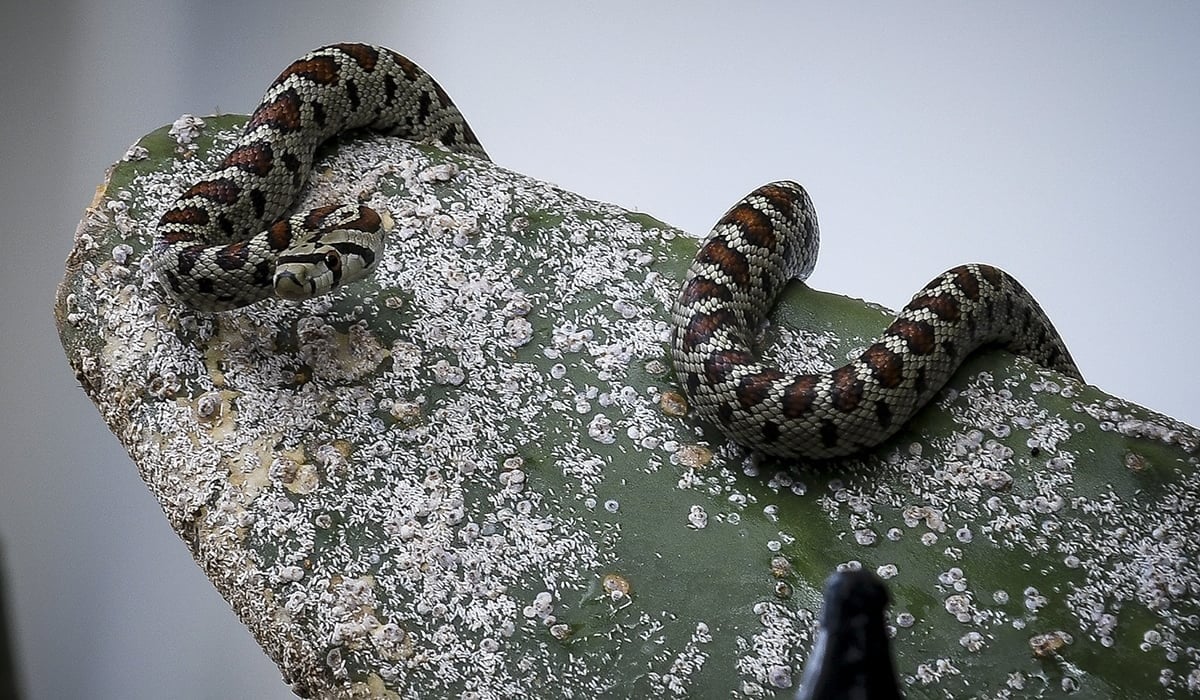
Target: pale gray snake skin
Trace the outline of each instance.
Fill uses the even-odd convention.
[[[776,182],[761,187],[737,203],[711,231],[689,269],[673,312],[672,353],[678,377],[695,411],[742,445],[772,455],[818,459],[854,454],[888,439],[945,384],[967,354],[984,345],[998,344],[1076,379],[1080,375],[1061,339],[1035,300],[1009,275],[988,265],[968,264],[943,273],[919,292],[878,339],[853,362],[827,373],[795,375],[761,363],[753,349],[753,336],[789,280],[805,278],[814,267],[818,244],[816,215],[805,191],[794,182]],[[353,204],[329,205],[283,219],[306,183],[318,146],[340,133],[364,128],[413,140],[436,142],[451,150],[483,159],[488,156],[459,111],[434,79],[406,58],[385,48],[361,44],[338,44],[317,49],[289,65],[272,84],[231,151],[213,172],[191,185],[160,218],[150,267],[172,299],[200,311],[220,311],[252,304],[272,296],[303,300],[370,273],[384,246],[381,216],[370,208]]]
[[[171,297],[197,310],[220,311],[247,305],[275,295],[299,300],[323,293],[370,272],[382,248],[381,217],[371,209],[351,204],[322,207],[281,220],[307,181],[318,146],[341,132],[364,129],[417,141],[432,141],[459,152],[487,160],[486,152],[444,90],[419,66],[389,49],[361,44],[339,44],[319,48],[289,65],[271,85],[230,152],[216,169],[194,184],[160,217],[151,268]]]
[[[805,279],[814,268],[819,236],[815,210],[804,188],[792,182],[775,182],[754,190],[724,215],[707,237],[690,267],[674,309],[672,350],[676,373],[693,408],[735,441],[770,455],[816,459],[840,457],[860,452],[891,437],[944,386],[966,355],[983,346],[998,345],[1075,379],[1082,379],[1061,338],[1034,298],[1011,275],[984,264],[964,264],[941,274],[919,291],[879,338],[850,363],[826,373],[790,375],[760,361],[753,349],[753,336],[789,279]]]

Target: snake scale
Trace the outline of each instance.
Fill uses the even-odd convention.
[[[849,455],[875,445],[892,435],[944,386],[966,355],[983,346],[998,345],[1078,380],[1082,378],[1060,336],[1034,298],[1010,275],[992,266],[973,263],[952,268],[932,280],[913,297],[879,338],[854,360],[830,372],[792,375],[757,360],[752,337],[789,279],[805,279],[814,268],[819,236],[814,207],[802,187],[792,182],[774,182],[756,189],[732,207],[711,231],[689,269],[673,312],[673,354],[676,370],[694,408],[736,441],[775,456],[821,459]]]
[[[340,133],[363,128],[416,141],[436,141],[455,151],[486,159],[487,154],[445,91],[418,65],[389,49],[361,44],[339,44],[318,48],[292,63],[272,83],[229,153],[215,170],[189,187],[159,219],[151,269],[172,297],[197,310],[216,311],[241,307],[275,295],[298,300],[322,294],[369,273],[383,246],[382,219],[376,211],[357,205],[325,206],[281,220],[307,181],[318,146]]]
[[[789,280],[804,280],[814,268],[819,239],[815,212],[805,189],[792,182],[776,182],[762,186],[742,199],[719,220],[693,260],[673,310],[672,357],[691,406],[736,442],[771,455],[820,459],[854,454],[886,440],[942,388],[967,354],[982,346],[999,345],[1079,380],[1080,375],[1057,331],[1032,296],[1013,277],[989,265],[967,264],[944,272],[919,291],[879,338],[850,363],[825,373],[791,375],[760,361],[754,349],[754,335]],[[274,295],[293,300],[322,294],[369,273],[384,244],[380,214],[359,205],[326,206],[282,219],[305,184],[318,146],[341,132],[364,128],[417,141],[435,141],[452,150],[487,160],[485,151],[450,98],[427,73],[403,56],[384,48],[360,44],[338,44],[317,49],[291,64],[272,84],[230,152],[217,168],[189,187],[160,218],[151,267],[170,296],[197,310],[216,311],[247,305]]]

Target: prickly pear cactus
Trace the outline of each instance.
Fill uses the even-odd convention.
[[[787,697],[794,693],[810,644],[822,580],[836,567],[868,566],[889,581],[898,668],[908,697],[1139,697],[1200,691],[1200,482],[1196,430],[998,352],[981,355],[898,438],[859,460],[812,466],[757,460],[690,418],[669,367],[667,311],[696,243],[668,225],[478,161],[390,138],[362,138],[332,147],[300,206],[360,200],[391,216],[386,258],[372,280],[305,304],[272,301],[222,314],[196,313],[168,304],[143,267],[155,222],[175,194],[221,156],[244,118],[183,119],[142,139],[111,172],[80,226],[54,308],[66,354],[86,390],[199,564],[301,695],[308,697]],[[869,343],[889,319],[879,308],[793,285],[763,337],[765,351],[789,369],[829,369]]]

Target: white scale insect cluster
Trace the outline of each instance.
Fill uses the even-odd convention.
[[[1090,416],[1092,428],[1191,448],[1195,431],[1114,399],[1095,402],[1081,400],[1074,387],[1059,385],[1034,368],[1032,377],[1020,373],[999,381],[989,372],[980,372],[960,391],[949,390],[941,399],[939,409],[950,413],[963,431],[942,444],[933,458],[924,457],[921,443],[896,446],[886,460],[895,477],[903,475],[907,493],[890,490],[891,479],[877,473],[852,485],[834,478],[820,503],[833,522],[848,522],[858,544],[873,545],[875,530],[885,531],[890,542],[916,536],[924,547],[939,548],[946,562],[970,562],[968,547],[978,538],[1031,555],[1030,561],[1059,560],[1063,569],[1077,572],[1069,586],[1039,590],[1047,565],[1030,566],[1029,584],[1021,591],[978,592],[970,584],[966,564],[950,566],[935,577],[945,613],[965,628],[959,644],[972,655],[987,649],[1005,628],[1024,631],[1042,628],[1041,614],[1064,607],[1074,620],[1074,631],[1111,648],[1121,627],[1138,625],[1123,632],[1141,637],[1140,651],[1158,654],[1164,664],[1159,677],[1165,689],[1200,691],[1200,649],[1196,632],[1200,618],[1200,570],[1195,533],[1200,531],[1200,474],[1194,466],[1176,481],[1148,488],[1137,502],[1117,497],[1111,484],[1091,484],[1080,466],[1094,461],[1088,451],[1066,446],[1089,430],[1079,417]],[[909,685],[932,686],[964,673],[951,659],[932,657],[904,678]],[[1053,649],[1038,645],[1039,635],[1029,638],[1036,658],[1063,659],[1062,649],[1076,641],[1070,633],[1055,630]],[[903,646],[920,617],[904,609],[892,610],[896,643]],[[1033,397],[1046,391],[1071,401],[1072,414],[1052,415],[1039,408]],[[1001,696],[1046,682],[1025,671],[1014,671]],[[1082,672],[1063,663],[1061,690],[1078,689]],[[904,566],[891,562],[878,566],[877,573],[887,580],[904,573]],[[1018,458],[1006,439],[1019,432],[1029,455]],[[1124,467],[1135,473],[1148,469],[1144,458],[1126,458]],[[900,500],[900,522],[893,524],[880,514]]]
[[[109,381],[152,386],[151,399],[133,401],[126,443],[177,529],[196,532],[196,556],[270,651],[314,654],[296,666],[312,666],[341,684],[366,667],[392,688],[457,688],[486,697],[520,692],[532,683],[578,683],[575,693],[599,690],[619,679],[604,676],[604,663],[567,682],[549,660],[509,665],[503,655],[572,640],[572,618],[558,618],[557,600],[580,600],[602,568],[603,542],[614,530],[552,505],[522,455],[530,447],[575,490],[585,511],[620,519],[618,499],[596,499],[613,456],[602,448],[630,440],[652,471],[667,463],[680,445],[675,425],[658,409],[664,386],[636,387],[622,383],[632,363],[667,383],[663,344],[668,328],[651,309],[665,306],[673,285],[651,270],[645,237],[668,234],[633,223],[619,231],[582,219],[559,226],[563,239],[518,243],[502,223],[518,202],[535,201],[551,213],[585,206],[556,188],[522,183],[517,190],[447,163],[431,165],[407,144],[376,141],[344,145],[297,208],[325,201],[364,201],[392,216],[389,250],[366,297],[318,298],[303,307],[273,301],[212,317],[162,305],[149,278],[129,273],[137,262],[128,243],[113,249],[111,266],[96,273],[109,342],[102,359]],[[106,214],[128,235],[148,242],[158,211],[130,220],[123,205],[136,187],[161,203],[205,168],[198,160],[183,159],[174,172],[149,174],[120,194]],[[705,635],[693,631],[662,651],[674,655],[666,686],[681,689],[706,662]],[[492,195],[467,203],[440,200],[431,187],[458,177],[478,178],[471,190]],[[183,151],[192,151],[203,122],[192,119],[172,131]],[[795,644],[746,662],[763,668],[789,665]],[[289,644],[293,624],[309,631],[326,651],[315,653]],[[540,326],[566,311],[543,347],[531,347]],[[407,196],[389,199],[378,193],[387,180],[403,181]],[[404,319],[369,323],[377,304]],[[547,410],[559,413],[561,436],[546,434]],[[517,230],[538,225],[522,215],[507,224]],[[529,260],[529,268],[514,271],[511,260]],[[263,585],[284,596],[273,604]],[[612,607],[630,605],[625,593]],[[528,291],[548,281],[549,291]]]
[[[88,214],[76,245],[81,255],[101,246],[92,232],[108,226],[119,240],[79,269],[92,291],[65,297],[65,321],[104,342],[72,359],[166,513],[218,587],[302,691],[366,694],[387,686],[405,696],[453,693],[465,698],[517,696],[536,688],[545,696],[597,697],[635,675],[654,696],[683,697],[720,682],[747,698],[794,691],[812,638],[814,586],[827,571],[806,569],[835,546],[895,584],[933,591],[939,605],[889,611],[905,684],[941,695],[979,688],[970,668],[1014,632],[1031,641],[1031,657],[1059,666],[1055,690],[1087,683],[1068,663],[1071,647],[1094,639],[1105,649],[1132,635],[1141,652],[1162,660],[1159,682],[1173,692],[1200,690],[1198,470],[1156,486],[1153,453],[1130,448],[1118,472],[1148,482],[1143,501],[1128,502],[1125,489],[1088,478],[1093,433],[1196,450],[1196,431],[1033,370],[1009,379],[979,371],[942,396],[935,410],[953,417],[954,429],[929,442],[902,436],[880,459],[846,464],[836,475],[761,462],[682,418],[685,408],[666,363],[667,315],[678,281],[657,269],[674,233],[526,178],[438,159],[393,139],[351,141],[317,169],[301,209],[334,201],[361,201],[391,217],[386,256],[372,280],[299,306],[274,301],[212,317],[164,305],[134,253],[145,249],[161,207],[207,167],[195,146],[204,122],[190,118],[172,130],[182,155],[171,172],[146,173]],[[733,586],[759,626],[736,635],[715,622],[731,611],[689,608],[717,565],[735,559],[761,571],[756,585]],[[827,370],[835,361],[833,336],[782,329],[768,355],[790,371]],[[1000,550],[1039,567],[1071,572],[1069,585],[1045,586],[1033,572],[1023,585],[997,591],[979,563]],[[1052,682],[1020,664],[1000,670],[999,698]],[[1039,409],[1039,395],[1070,401],[1067,412]],[[656,650],[636,667],[618,663],[645,647]],[[1072,621],[1070,629],[1042,629],[1049,614]],[[636,536],[661,528],[649,549]],[[922,646],[934,637],[950,640],[943,650]],[[149,155],[139,146],[126,157],[135,164]],[[217,133],[217,153],[237,132]]]

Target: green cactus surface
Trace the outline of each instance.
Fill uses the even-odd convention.
[[[430,698],[792,697],[812,642],[823,580],[838,567],[867,567],[884,577],[895,601],[888,612],[899,673],[909,698],[1146,697],[1200,693],[1200,484],[1197,430],[999,351],[978,353],[900,435],[858,460],[796,465],[755,457],[689,416],[668,355],[669,309],[698,241],[647,215],[596,202],[486,162],[393,138],[361,137],[329,145],[298,208],[356,200],[387,214],[387,251],[373,278],[304,304],[273,300],[215,315],[171,305],[144,267],[158,217],[189,182],[221,159],[245,117],[182,119],[141,139],[112,170],[81,223],[54,308],[62,341],[75,374],[200,566],[301,696]],[[762,351],[790,371],[831,370],[868,345],[891,318],[883,309],[794,283],[761,335]]]

